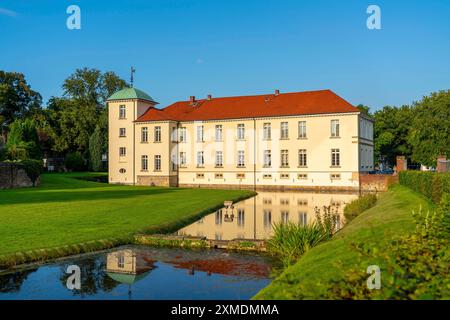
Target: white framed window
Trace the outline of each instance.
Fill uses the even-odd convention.
[[[264,217],[263,216],[264,222],[264,228],[267,229],[272,227],[272,217],[271,210],[267,210],[267,209],[263,211]]]
[[[306,149],[299,149],[298,154],[298,161],[299,159],[298,165],[301,167],[306,167],[307,165],[307,153]]]
[[[197,167],[203,167],[204,165],[204,152],[202,151],[198,151],[197,154]]]
[[[238,208],[237,217],[237,225],[240,227],[244,227],[245,225],[245,213],[244,209],[240,208],[239,210]]]
[[[198,126],[197,127],[197,142],[204,142],[204,126],[202,125]]]
[[[271,152],[271,150],[264,150],[264,167],[271,167],[272,163]]]
[[[307,137],[306,128],[306,121],[299,121],[298,124],[298,138],[305,138]]]
[[[289,155],[288,150],[281,150],[281,166],[284,167],[288,167],[289,165]]]
[[[125,157],[126,155],[126,148],[124,147],[120,147],[119,150],[119,156],[121,157]]]
[[[142,155],[141,158],[141,171],[148,171],[148,156],[146,155]]]
[[[238,152],[237,162],[237,166],[240,167],[245,167],[245,151],[241,150],[240,150]]]
[[[216,167],[222,167],[223,165],[223,155],[222,151],[216,151],[215,164]]]
[[[184,165],[185,167],[187,163],[186,152],[180,152],[180,166],[184,167]]]
[[[155,133],[154,140],[156,142],[161,142],[161,128],[160,126],[156,126],[154,129],[154,135]]]
[[[175,127],[173,127],[171,131],[171,142],[177,142],[177,128]]]
[[[307,175],[306,173],[298,173],[298,176],[297,176],[299,180],[306,180],[308,176]]]
[[[215,128],[215,140],[218,141],[222,141],[222,125],[216,125]]]
[[[340,166],[340,149],[331,149],[331,166]]]
[[[182,144],[183,143],[187,142],[186,132],[186,128],[185,127],[181,127],[180,129],[179,127],[179,140]]]
[[[286,224],[289,222],[289,211],[281,211],[281,223]]]
[[[237,173],[236,176],[237,179],[245,179],[245,173]]]
[[[117,261],[117,266],[119,269],[123,269],[125,265],[125,258],[123,253],[119,253],[121,254],[118,254]]]
[[[334,119],[336,120],[331,120],[331,137],[339,137],[340,135],[340,127],[339,120],[338,120]]]
[[[281,130],[280,137],[282,139],[288,139],[289,134],[288,129],[288,122],[281,122],[280,129]]]
[[[219,210],[215,212],[215,224],[218,225],[222,225],[223,217],[222,211],[220,208]]]
[[[178,167],[177,169],[177,160],[176,155],[172,155],[171,166],[172,164],[172,171],[177,171]]]
[[[119,137],[126,137],[126,128],[120,128],[119,131]]]
[[[271,138],[271,123],[264,123],[263,126],[263,139],[266,140],[270,140]]]
[[[280,179],[289,179],[289,174],[285,173],[281,173],[283,174],[280,174]]]
[[[126,106],[124,105],[120,105],[119,108],[119,119],[125,119],[126,117]]]
[[[141,142],[145,143],[148,142],[148,127],[142,127],[141,130]]]
[[[215,179],[223,179],[223,174],[221,173],[216,173],[215,175]]]
[[[154,165],[155,171],[160,171],[161,169],[161,155],[155,155],[154,161]]]
[[[298,223],[302,226],[306,226],[307,224],[307,213],[305,212],[299,212],[299,221]]]
[[[245,125],[243,124],[238,124],[237,127],[237,139],[240,140],[244,140],[245,138]]]
[[[204,179],[205,176],[204,173],[197,173],[196,176],[197,179]]]
[[[339,180],[341,179],[341,175],[337,173],[334,173],[330,174],[330,179],[333,180]]]

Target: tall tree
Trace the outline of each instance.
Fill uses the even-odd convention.
[[[22,120],[20,119],[13,122],[10,127],[10,131],[7,143],[6,145],[8,158],[12,160],[24,160],[28,158],[41,160],[42,156],[42,152],[39,140],[38,132],[37,128],[36,123],[32,118],[28,118]]]
[[[375,125],[374,123],[375,157],[376,161],[381,161],[386,162],[392,165],[395,164],[396,155],[403,155],[410,159],[411,157],[411,147],[408,141],[408,137],[412,114],[410,106],[403,106],[399,108],[389,106],[385,106],[383,109],[379,110],[374,113]]]
[[[371,108],[362,104],[360,104],[356,106],[361,112],[369,116],[371,116],[370,109]]]
[[[23,74],[14,72],[8,72],[0,70],[0,123],[2,134],[5,137],[9,126],[14,120],[25,117],[41,109],[42,96],[38,92],[31,90],[31,87],[27,83]]]
[[[81,152],[85,158],[89,158],[89,141],[97,126],[100,126],[101,140],[103,141],[107,139],[107,116],[104,122],[104,115],[107,111],[105,107],[107,98],[115,92],[127,86],[127,83],[112,72],[107,72],[103,73],[96,69],[83,68],[77,70],[65,80],[63,86],[64,94],[64,98],[51,98],[48,104],[48,115],[49,121],[53,129],[52,136],[55,142],[53,150],[60,153],[75,152]],[[102,151],[106,152],[102,145]]]
[[[412,146],[412,160],[418,163],[429,166],[436,166],[436,158],[440,155],[444,155],[450,158],[450,90],[432,93],[413,105],[413,115],[411,123],[409,138],[409,142]]]
[[[127,83],[113,72],[106,72],[102,74],[100,70],[95,69],[81,68],[83,69],[78,69],[70,76],[65,80],[63,85],[64,95],[69,98],[77,101],[85,105],[95,105],[100,108],[104,107],[107,99],[110,96],[115,92],[127,86]]]

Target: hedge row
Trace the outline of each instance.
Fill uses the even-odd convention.
[[[441,200],[444,193],[450,193],[450,173],[437,173],[433,172],[411,171],[401,171],[399,174],[399,180],[400,184],[404,185],[417,192],[422,194],[433,201],[434,203],[439,204]]]
[[[359,198],[354,200],[348,204],[344,207],[344,215],[346,219],[346,223],[350,222],[352,220],[366,210],[370,209],[372,207],[376,204],[377,200],[377,198],[375,194],[366,194],[368,195],[364,195]]]

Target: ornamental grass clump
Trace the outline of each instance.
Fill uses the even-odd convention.
[[[270,254],[279,258],[283,264],[284,268],[294,263],[307,251],[322,242],[328,239],[328,233],[323,227],[316,223],[305,225],[301,225],[289,222],[287,223],[274,224],[274,236],[267,241],[267,249]]]

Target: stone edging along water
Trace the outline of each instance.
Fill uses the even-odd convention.
[[[180,219],[144,229],[137,232],[137,233],[122,237],[106,239],[102,239],[75,244],[66,245],[52,248],[45,248],[20,252],[4,255],[0,255],[0,271],[26,264],[33,263],[43,263],[55,259],[75,255],[109,249],[123,245],[130,244],[135,244],[159,246],[168,246],[186,248],[225,248],[225,245],[219,245],[217,241],[211,242],[203,239],[190,239],[180,240],[169,242],[163,238],[174,232],[223,207],[223,203],[218,205],[201,211],[195,214]],[[256,250],[252,247],[259,248],[259,246],[246,241],[236,241],[228,245],[226,249],[243,250]],[[234,203],[256,196],[257,193],[249,190],[248,193],[230,200]]]
[[[266,243],[264,240],[244,239],[222,240],[211,240],[204,237],[181,236],[173,235],[155,234],[153,235],[139,235],[135,236],[134,243],[137,244],[158,247],[196,248],[211,248],[232,250],[264,252],[266,251]]]

